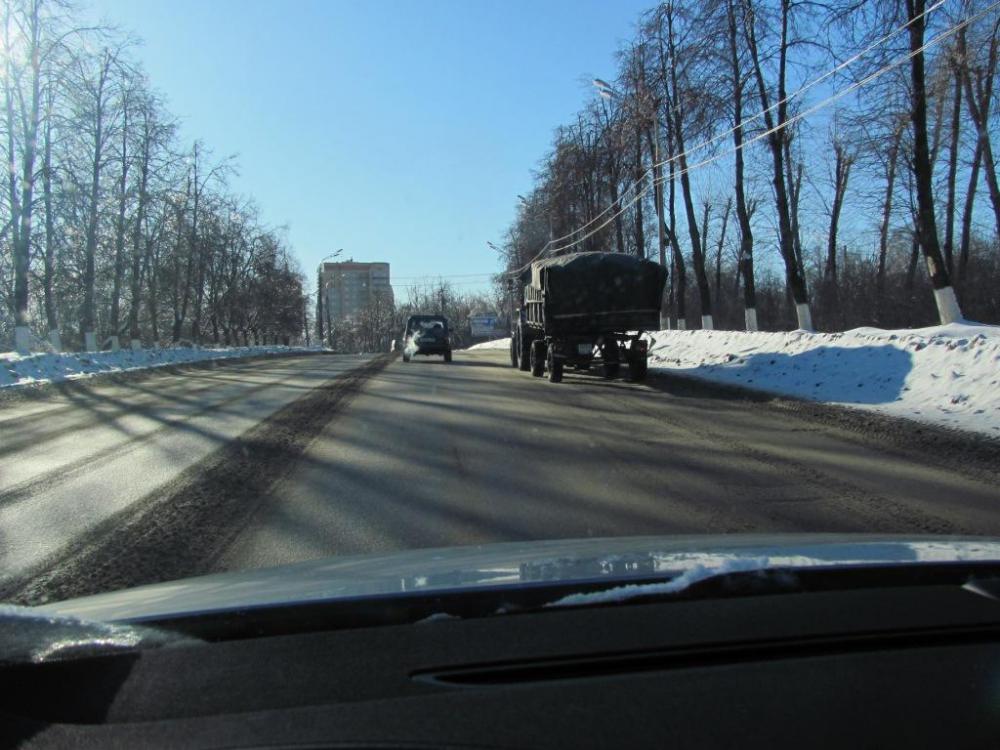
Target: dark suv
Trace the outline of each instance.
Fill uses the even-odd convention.
[[[413,355],[442,355],[445,362],[452,362],[452,353],[449,338],[448,322],[445,317],[434,315],[413,315],[408,318],[403,337],[403,361],[408,363]]]

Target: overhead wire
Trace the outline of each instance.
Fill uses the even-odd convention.
[[[917,49],[903,54],[882,68],[853,83],[800,113],[790,118],[784,123],[762,132],[743,142],[741,148],[767,137],[793,124],[887,73],[906,62],[913,57],[972,23],[1000,6],[1000,0],[997,0],[984,10],[958,23],[942,32]],[[649,188],[657,184],[662,184],[668,177],[661,177],[659,181],[654,180],[653,184],[647,187],[627,204],[621,207],[621,210],[590,232],[571,243],[555,249],[564,250],[576,245],[592,236],[607,226],[619,215],[642,198]],[[675,173],[676,177],[735,153],[738,149],[734,147],[728,151],[712,156]]]

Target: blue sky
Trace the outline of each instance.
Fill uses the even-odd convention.
[[[399,296],[416,276],[454,276],[496,271],[499,263],[485,242],[497,240],[513,216],[517,195],[530,189],[532,168],[545,153],[556,125],[569,121],[590,95],[590,75],[614,75],[614,53],[650,0],[566,0],[489,2],[485,0],[326,0],[94,0],[90,10],[143,40],[135,53],[181,123],[184,140],[203,139],[218,157],[238,153],[240,170],[232,186],[256,198],[268,223],[288,226],[291,243],[305,270],[314,269],[320,258],[341,247],[357,260],[390,261]],[[461,278],[462,290],[471,290],[477,281]]]

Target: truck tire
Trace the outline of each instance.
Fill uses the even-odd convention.
[[[530,368],[532,376],[539,377],[543,376],[545,367],[545,363],[546,349],[544,341],[536,340],[531,343],[530,354]]]
[[[630,379],[636,382],[640,382],[646,380],[648,369],[648,362],[647,357],[643,356],[634,359],[630,364]]]
[[[547,356],[548,376],[550,382],[555,383],[561,382],[563,377],[563,368],[564,364],[562,360],[554,358],[551,347],[549,348]]]
[[[530,371],[530,351],[532,343],[530,338],[524,333],[519,325],[516,333],[518,340],[518,368],[522,371]]]
[[[600,347],[602,362],[602,373],[605,378],[612,378],[618,375],[620,368],[620,354],[618,342],[613,339],[609,341],[602,341]]]

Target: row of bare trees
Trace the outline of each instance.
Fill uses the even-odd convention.
[[[603,250],[651,257],[672,270],[663,315],[673,326],[838,329],[859,325],[904,326],[968,318],[1000,323],[1000,187],[992,142],[1000,116],[994,103],[1000,54],[1000,11],[988,0],[952,0],[928,5],[924,0],[826,0],[667,0],[641,15],[633,38],[622,46],[614,79],[594,78],[594,96],[572,123],[557,128],[552,149],[538,167],[534,189],[523,198],[500,251],[507,270],[516,270],[540,254]],[[988,202],[975,203],[985,183]]]
[[[282,233],[264,224],[253,202],[233,194],[226,183],[235,168],[231,159],[216,160],[202,143],[179,144],[176,124],[132,55],[132,43],[110,29],[82,27],[70,6],[58,0],[1,0],[0,7],[3,65],[0,81],[0,135],[9,170],[0,201],[0,350],[13,342],[19,351],[42,347],[94,349],[181,342],[233,344],[286,342],[303,334],[303,281]]]

